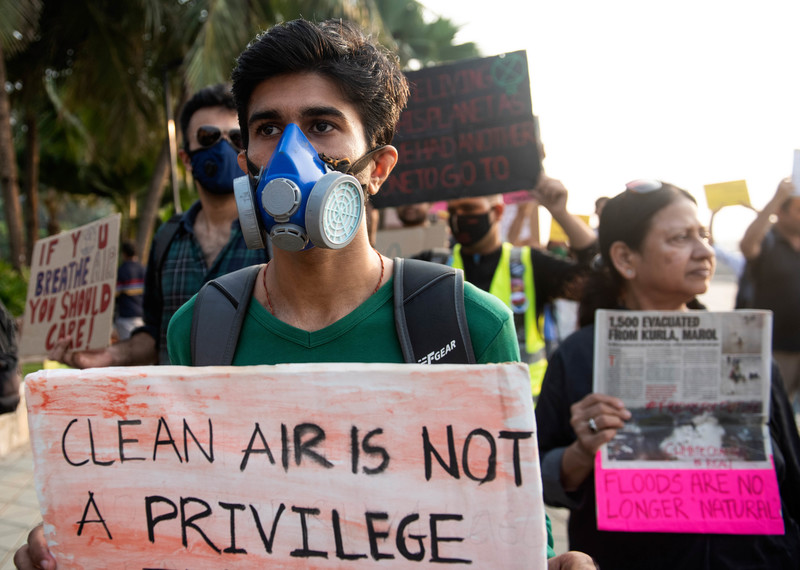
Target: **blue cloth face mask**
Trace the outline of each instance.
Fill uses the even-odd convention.
[[[351,242],[359,229],[364,214],[365,194],[360,182],[353,176],[332,168],[337,161],[323,160],[296,124],[288,124],[269,162],[257,177],[243,176],[233,182],[240,222],[248,248],[264,248],[268,233],[274,246],[289,251],[301,251],[315,246],[330,249],[341,249]],[[349,166],[349,160],[341,160],[345,166]]]
[[[221,140],[207,148],[202,148],[191,152],[192,175],[203,188],[211,193],[220,195],[233,193],[233,182],[236,177],[242,175],[237,160],[238,153],[227,140]]]

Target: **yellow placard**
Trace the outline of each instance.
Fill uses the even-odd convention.
[[[558,223],[555,219],[551,219],[550,232],[548,241],[555,242],[569,243],[568,237],[562,227]],[[577,217],[584,221],[588,225],[590,220],[590,216],[586,215],[579,215],[578,213]]]
[[[738,205],[751,206],[747,186],[745,180],[733,181],[704,185],[707,203],[709,209],[715,211],[725,206]]]

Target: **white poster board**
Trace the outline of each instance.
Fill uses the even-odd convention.
[[[546,568],[546,533],[534,420],[527,367],[516,363],[503,365],[302,364],[249,367],[154,367],[43,371],[28,376],[25,383],[37,486],[47,538],[61,568],[101,568],[112,559],[116,568],[335,568],[348,565],[396,568],[468,565],[477,568]]]

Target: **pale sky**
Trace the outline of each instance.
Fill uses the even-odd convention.
[[[425,6],[463,26],[457,40],[476,42],[485,56],[523,49],[527,51],[534,113],[540,117],[541,132],[547,155],[543,165],[550,176],[561,179],[570,191],[569,208],[576,214],[591,214],[596,196],[619,194],[627,181],[638,178],[658,178],[681,186],[696,196],[705,221],[711,213],[705,208],[704,184],[745,179],[753,206],[760,208],[771,198],[780,179],[791,174],[793,149],[800,148],[800,75],[797,71],[800,41],[800,0],[673,0],[666,2],[635,0],[534,0],[524,3],[517,0],[420,0]],[[715,221],[714,233],[718,240],[736,242],[755,214],[740,207],[724,208]]]

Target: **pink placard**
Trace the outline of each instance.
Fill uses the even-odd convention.
[[[504,203],[509,204],[517,204],[521,203],[530,202],[533,198],[529,190],[520,190],[516,191],[510,192],[503,194]]]
[[[394,568],[448,564],[511,568],[545,568],[546,538],[537,448],[527,367],[517,364],[482,366],[359,364],[327,364],[244,367],[150,367],[44,371],[28,376],[25,383],[37,486],[47,537],[60,567],[73,568],[132,567],[167,568],[336,568],[351,564]]]
[[[598,529],[603,530],[631,532],[666,532],[734,534],[784,534],[779,491],[774,469],[603,469],[599,452],[595,461],[595,479]]]

